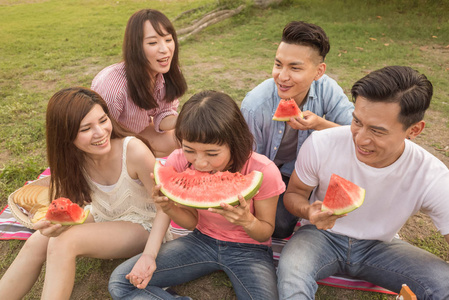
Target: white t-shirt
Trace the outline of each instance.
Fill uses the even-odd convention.
[[[351,212],[345,217],[338,219],[334,227],[328,231],[359,239],[372,239],[386,241],[391,241],[395,235],[410,217],[420,210],[429,215],[442,235],[449,234],[449,170],[441,161],[413,142],[406,140],[404,152],[396,162],[384,168],[376,168],[368,166],[357,159],[349,125],[314,132],[301,147],[295,166],[296,173],[301,181],[307,185],[317,187],[310,198],[311,203],[317,200],[323,200],[327,189],[331,174],[334,173],[358,185],[366,190],[365,200],[362,206]]]

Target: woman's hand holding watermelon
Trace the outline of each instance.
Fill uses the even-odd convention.
[[[155,259],[153,256],[143,253],[134,266],[130,273],[125,276],[134,286],[140,289],[144,289],[148,284],[151,279],[153,274],[157,267],[156,264]]]
[[[232,206],[226,203],[221,203],[220,205],[222,209],[209,208],[208,211],[222,215],[225,219],[234,224],[239,225],[245,228],[252,226],[252,225],[256,219],[254,215],[250,211],[250,206],[242,195],[238,195],[239,201],[239,205],[236,206]]]
[[[160,192],[161,185],[154,182],[154,174],[150,174],[153,179],[153,185],[152,194],[153,200],[162,210],[166,214],[174,221],[180,226],[185,228],[189,230],[193,230],[196,227],[198,220],[196,209],[185,206],[177,203],[162,194],[161,190]]]
[[[161,185],[160,184],[156,185],[155,181],[154,183],[152,193],[153,201],[158,205],[159,205],[164,212],[167,213],[176,206],[175,202],[174,202],[160,192]]]
[[[346,214],[342,215],[333,215],[333,211],[327,211],[323,212],[321,211],[322,201],[316,201],[310,205],[308,211],[308,220],[318,228],[318,229],[323,230],[331,229],[335,224],[336,220],[342,217],[346,216]]]
[[[49,237],[56,237],[60,235],[62,233],[70,228],[72,226],[63,226],[60,224],[53,224],[49,221],[45,220],[41,220],[34,224],[33,229],[38,230],[39,230],[42,235]]]

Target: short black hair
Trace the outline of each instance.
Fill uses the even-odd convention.
[[[326,34],[322,28],[314,24],[307,23],[302,21],[292,21],[285,26],[283,32],[281,41],[290,44],[309,46],[318,51],[319,55],[323,58],[323,62],[330,49],[329,40]]]
[[[378,102],[398,103],[401,109],[399,114],[398,121],[403,124],[404,130],[416,123],[423,120],[425,112],[429,107],[433,92],[433,88],[432,84],[425,75],[409,67],[403,66],[389,66],[372,72],[356,82],[351,89],[352,98],[354,103],[359,95],[369,101]]]
[[[195,94],[183,105],[177,120],[175,128],[175,133],[176,137],[181,144],[183,140],[190,142],[195,142],[207,144],[227,145],[231,153],[231,160],[232,164],[229,169],[230,172],[241,172],[241,170],[251,155],[254,142],[253,136],[236,102],[228,95],[224,93],[211,90],[206,90]]]

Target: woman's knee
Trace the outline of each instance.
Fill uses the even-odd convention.
[[[64,254],[65,258],[70,256],[75,257],[81,254],[80,251],[79,246],[82,245],[82,241],[78,239],[72,235],[68,232],[65,232],[58,237],[54,237],[49,240],[47,250],[47,257],[54,257],[54,255],[59,255]]]
[[[46,258],[47,254],[47,250],[49,241],[48,237],[44,236],[38,231],[37,231],[31,235],[27,240],[21,250],[25,255],[29,255],[44,262]]]

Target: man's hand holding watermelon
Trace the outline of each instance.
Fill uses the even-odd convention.
[[[348,214],[340,215],[334,215],[332,211],[322,211],[322,201],[316,201],[309,206],[307,212],[307,219],[319,229],[324,230],[331,229],[335,224],[336,220],[343,217]]]
[[[320,230],[324,230],[331,229],[335,224],[336,220],[345,216],[347,214],[339,215],[334,215],[332,211],[322,211],[322,201],[316,201],[310,205],[308,199],[311,192],[312,192],[313,188],[306,185],[299,180],[295,172],[292,175],[291,180],[294,184],[289,185],[286,194],[287,198],[293,195],[296,201],[286,202],[286,208],[294,212],[299,216],[304,219],[308,220]]]
[[[298,117],[292,118],[286,123],[294,129],[299,130],[320,130],[328,128],[340,126],[338,124],[329,121],[324,118],[320,117],[311,111],[307,110],[302,113],[303,118]]]

